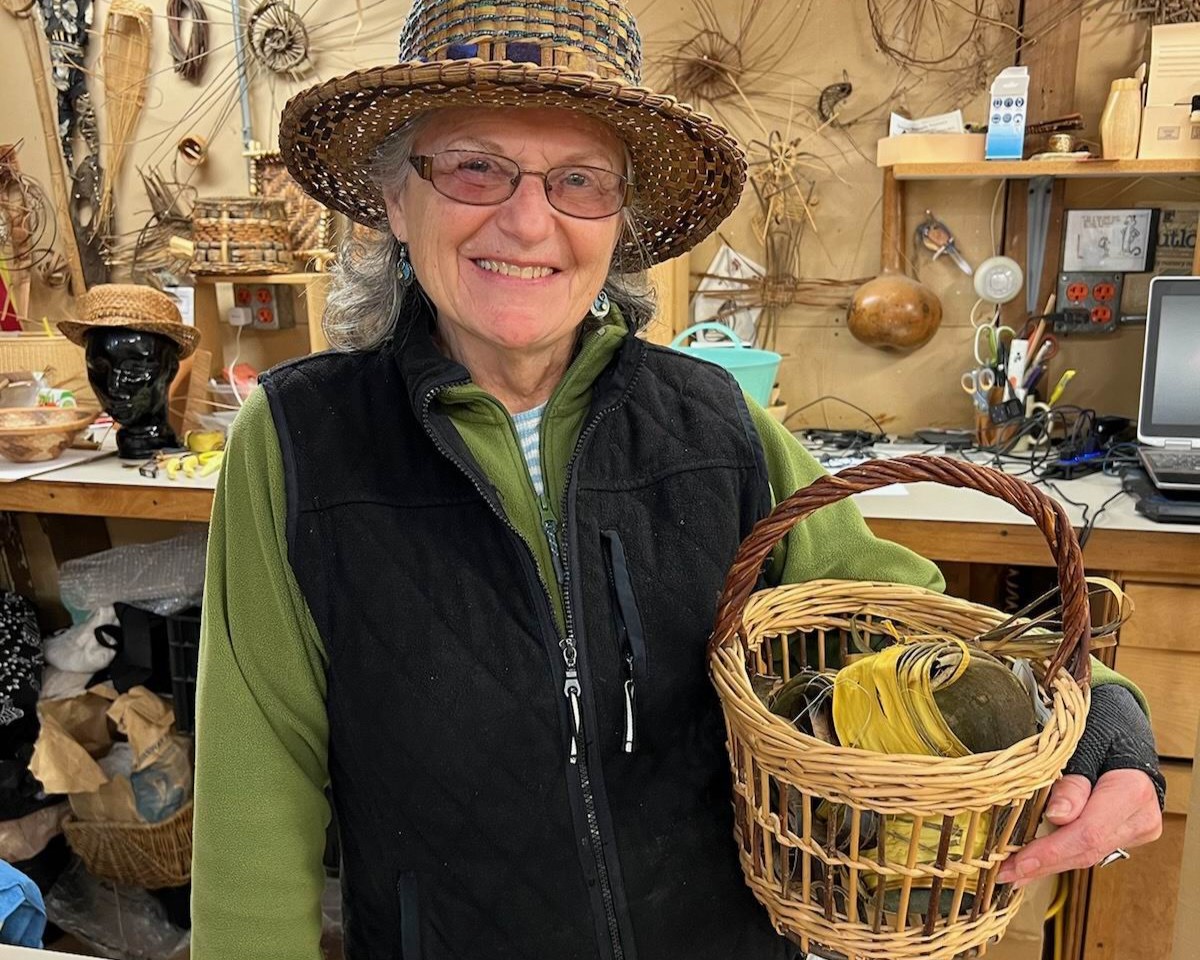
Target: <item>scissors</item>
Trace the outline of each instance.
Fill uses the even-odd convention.
[[[978,367],[993,367],[997,365],[1000,358],[1016,335],[1014,328],[1007,326],[984,325],[976,328],[974,336],[974,356]]]
[[[989,403],[988,398],[991,391],[998,382],[994,370],[990,366],[982,365],[963,373],[960,381],[962,389],[973,396],[977,411],[984,413],[988,412]]]

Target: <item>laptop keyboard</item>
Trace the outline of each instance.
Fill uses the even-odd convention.
[[[1143,454],[1153,465],[1156,470],[1177,474],[1184,473],[1200,476],[1200,451],[1186,452],[1162,451],[1147,451]]]

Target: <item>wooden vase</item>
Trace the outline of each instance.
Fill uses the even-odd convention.
[[[1142,111],[1140,82],[1135,78],[1121,78],[1112,81],[1109,94],[1101,117],[1100,128],[1103,158],[1107,160],[1133,159],[1137,157]]]

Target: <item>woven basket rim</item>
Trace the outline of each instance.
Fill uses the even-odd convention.
[[[191,816],[194,801],[190,800],[169,817],[156,823],[150,823],[139,821],[99,820],[84,820],[77,818],[73,812],[68,814],[64,821],[64,826],[78,827],[85,828],[132,830],[139,832],[145,832],[159,830],[175,825],[178,821]]]
[[[803,750],[811,758],[815,752],[820,753],[828,752],[848,761],[865,760],[880,766],[894,766],[907,769],[914,767],[942,769],[949,765],[970,769],[984,770],[1001,761],[1025,752],[1029,746],[1043,737],[1042,732],[1023,739],[1003,750],[969,754],[959,758],[910,754],[882,753],[859,748],[833,744],[802,732],[784,718],[769,711],[755,695],[742,701],[784,741],[789,741],[799,750]],[[1087,691],[1066,674],[1059,674],[1053,681],[1056,702],[1062,700],[1072,689],[1086,700]],[[732,659],[741,649],[723,652]],[[741,670],[749,683],[749,676],[742,662]],[[1052,717],[1057,728],[1058,712],[1053,712]],[[736,644],[741,647],[740,639]]]
[[[99,408],[79,408],[81,412],[79,416],[72,420],[58,423],[35,425],[24,427],[7,427],[0,424],[0,437],[14,437],[63,432],[80,429],[92,423],[99,414]],[[33,410],[45,408],[29,407],[27,408],[4,408],[8,410]]]
[[[380,230],[387,220],[382,194],[364,173],[371,156],[384,139],[415,115],[446,106],[496,106],[555,107],[580,111],[610,124],[628,147],[633,161],[638,228],[634,239],[621,244],[622,259],[640,269],[638,255],[643,251],[651,264],[683,254],[713,232],[737,205],[746,177],[746,158],[733,136],[712,118],[675,98],[626,81],[579,70],[477,58],[445,61],[408,61],[354,71],[297,93],[282,110],[278,149],[290,174],[308,195],[365,226]],[[358,118],[369,109],[385,120],[382,130],[367,131]],[[664,161],[662,141],[675,142],[682,158]],[[692,182],[699,172],[705,186],[703,203]]]

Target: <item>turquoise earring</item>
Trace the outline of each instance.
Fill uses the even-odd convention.
[[[407,286],[413,281],[415,274],[409,258],[408,245],[405,243],[399,243],[397,255],[397,278],[401,284]]]
[[[601,289],[590,308],[590,312],[592,316],[598,320],[603,319],[610,313],[610,302],[607,293]]]

